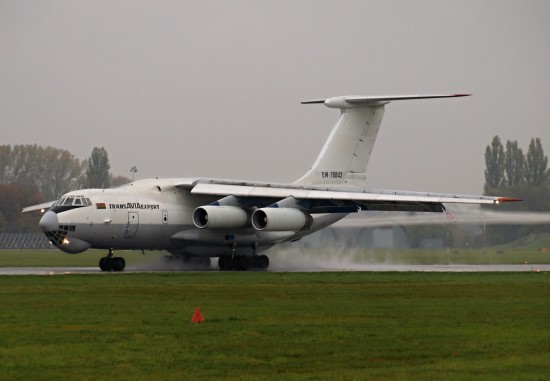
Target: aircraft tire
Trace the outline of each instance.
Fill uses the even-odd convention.
[[[101,257],[99,261],[99,266],[102,272],[103,271],[109,271],[109,267],[107,265],[107,257]]]
[[[114,271],[123,271],[125,267],[125,262],[124,258],[120,257],[117,257],[113,258],[113,266],[112,266]]]
[[[235,270],[242,271],[246,271],[250,266],[250,262],[249,258],[245,255],[237,255],[233,257],[233,266]]]
[[[232,268],[232,257],[229,255],[223,255],[219,257],[218,261],[218,265],[221,271],[222,270],[231,270]]]
[[[257,267],[260,269],[264,270],[268,269],[270,262],[269,263],[269,258],[265,255],[260,255],[257,260]]]
[[[102,257],[99,262],[99,266],[102,271],[123,271],[125,267],[125,262],[124,258],[120,257],[111,257],[113,258],[106,257]]]

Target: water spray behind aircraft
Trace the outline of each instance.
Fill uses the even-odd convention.
[[[349,241],[339,234],[335,234],[331,246],[321,248],[291,247],[287,246],[273,250],[273,269],[295,271],[299,270],[324,271],[330,270],[347,271],[357,271],[372,270],[379,267],[382,272],[383,266],[391,266],[395,271],[395,266],[410,266],[411,261],[403,259],[403,252],[398,255],[387,250],[381,250],[350,247]],[[550,213],[526,212],[496,212],[470,206],[454,206],[444,214],[404,213],[366,213],[360,216],[352,216],[333,225],[335,230],[345,231],[349,229],[369,228],[369,229],[426,225],[477,225],[481,228],[492,225],[535,225],[550,224]],[[447,264],[459,264],[451,258]]]

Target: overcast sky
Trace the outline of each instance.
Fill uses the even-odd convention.
[[[483,191],[484,149],[496,133],[504,140],[517,140],[525,152],[532,137],[540,137],[547,156],[550,152],[550,1],[295,1],[10,1],[0,0],[0,144],[40,144],[69,150],[82,160],[88,157],[95,145],[107,148],[113,173],[130,177],[130,167],[137,165],[137,177],[210,177],[282,182],[292,182],[310,168],[340,113],[320,105],[300,105],[301,100],[344,95],[389,95],[467,92],[474,96],[458,99],[393,102],[388,106],[368,170],[368,185],[374,188],[478,194]]]

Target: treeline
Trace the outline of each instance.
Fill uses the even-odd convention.
[[[490,145],[486,146],[485,159],[486,164],[484,192],[487,195],[500,195],[521,198],[524,202],[502,205],[508,210],[539,211],[550,211],[550,171],[548,167],[548,158],[544,153],[540,138],[532,138],[526,155],[518,145],[517,141],[507,141],[505,148],[498,136],[495,136]]]
[[[39,204],[45,201],[43,197],[35,187],[29,185],[9,184],[0,184],[0,233],[17,233],[40,232],[37,223],[37,215],[28,213],[24,214],[21,213],[22,208],[27,206]]]
[[[496,207],[492,205],[483,206],[487,209],[497,211],[517,211],[550,212],[550,170],[548,166],[548,159],[544,152],[540,138],[532,138],[525,154],[516,141],[507,140],[504,145],[499,136],[495,136],[485,150],[485,175],[484,194],[490,196],[507,196],[521,199],[521,202],[502,203]],[[488,245],[497,245],[507,243],[533,234],[550,233],[550,225],[522,225],[520,220],[517,225],[504,224],[482,226],[482,235],[475,231],[467,233],[465,227],[451,223],[444,225],[428,225],[408,226],[406,230],[413,247],[420,247],[422,239],[428,238],[440,240],[447,247],[480,247]]]
[[[548,169],[548,158],[544,153],[540,138],[532,138],[525,155],[517,142],[508,140],[504,146],[499,136],[495,136],[491,142],[486,148],[485,157],[486,166],[484,192],[487,195],[506,196],[520,198],[523,202],[501,204],[498,209],[509,211],[521,211],[546,212],[550,211],[550,169]],[[512,241],[530,234],[545,233],[550,232],[550,225],[531,226],[497,225],[487,227],[487,236],[490,244],[497,244]]]
[[[36,230],[36,216],[21,215],[21,209],[26,206],[54,200],[68,191],[85,188],[105,188],[130,182],[128,178],[121,176],[113,176],[110,172],[110,166],[107,151],[103,148],[94,147],[89,158],[81,161],[68,151],[49,146],[45,147],[35,145],[0,145],[0,232],[23,232]]]

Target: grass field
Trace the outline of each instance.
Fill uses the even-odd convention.
[[[139,380],[457,380],[547,380],[550,370],[550,273],[342,273],[188,272],[184,273],[109,273],[94,275],[34,276],[0,276],[0,378],[8,380],[95,379]],[[206,321],[201,324],[190,323],[195,307],[200,307]]]
[[[391,263],[420,265],[439,264],[550,264],[550,250],[542,249],[535,247],[524,247],[516,248],[510,247],[479,250],[472,249],[452,250],[425,250],[415,249],[409,250],[327,249],[302,249],[290,247],[281,249],[275,248],[268,253],[273,263],[288,261],[302,263],[304,268],[311,264],[310,269],[314,269],[316,264],[323,263],[337,263],[362,264]],[[58,250],[0,250],[0,267],[97,267],[100,258],[106,255],[105,250],[89,250],[81,254],[73,255],[66,254]],[[168,253],[146,251],[144,256],[140,251],[118,251],[115,255],[121,255],[125,258],[128,268],[145,263],[158,261]]]
[[[64,253],[57,249],[45,250],[33,250],[15,249],[13,250],[0,250],[0,267],[56,267],[60,266],[65,267],[98,267],[99,259],[108,253],[104,250],[89,250],[81,254],[72,255]],[[126,261],[127,266],[132,265],[146,261],[157,259],[168,253],[164,252],[146,252],[145,256],[139,251],[118,251],[116,255],[123,255]]]

